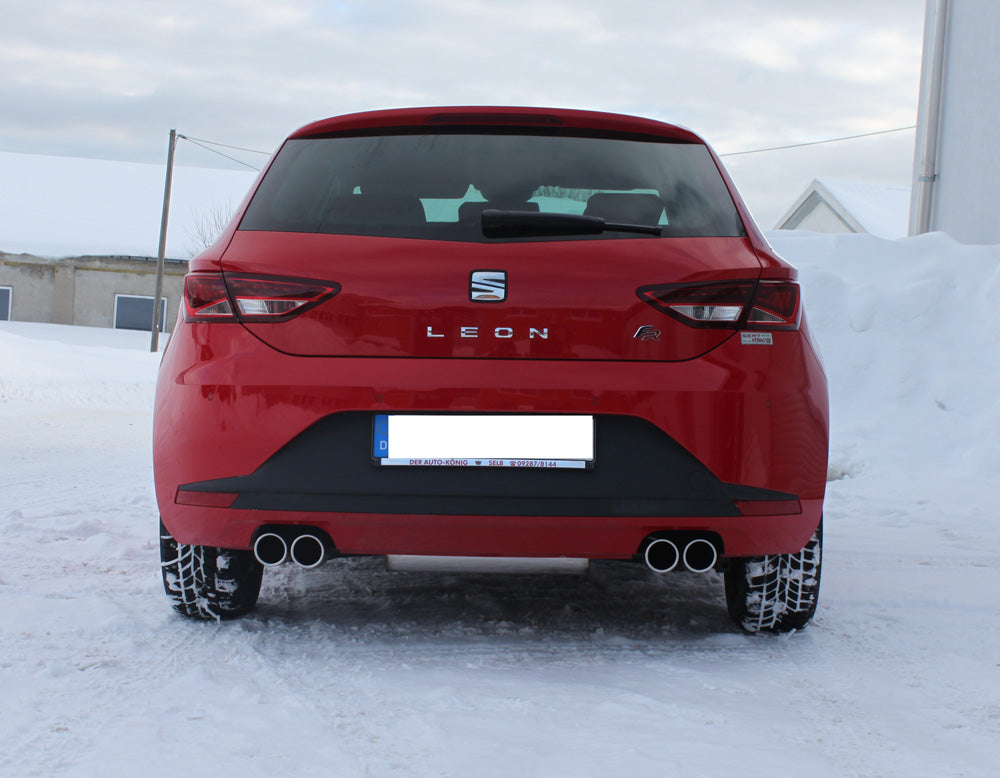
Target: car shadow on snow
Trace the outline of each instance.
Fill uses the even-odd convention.
[[[260,599],[252,618],[271,628],[278,623],[289,626],[326,626],[359,639],[454,640],[572,641],[581,639],[643,641],[669,634],[692,638],[739,634],[727,616],[721,575],[678,572],[657,576],[638,563],[595,561],[585,575],[445,573],[398,573],[386,571],[383,557],[334,559],[315,570],[303,570],[289,566],[266,571]]]

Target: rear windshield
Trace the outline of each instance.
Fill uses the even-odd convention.
[[[708,150],[701,144],[544,135],[435,133],[299,139],[286,142],[263,180],[240,224],[240,230],[341,234],[478,242],[497,242],[484,237],[481,222],[483,209],[599,216],[609,222],[660,226],[662,237],[737,237],[746,234],[734,203]],[[573,239],[629,238],[629,234],[611,231],[593,235],[566,235]]]

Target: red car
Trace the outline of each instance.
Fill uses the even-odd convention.
[[[160,369],[155,408],[154,457],[165,589],[179,613],[202,619],[240,617],[256,604],[264,567],[291,561],[309,568],[342,555],[385,555],[392,568],[437,561],[586,567],[590,559],[643,562],[655,571],[723,571],[730,616],[745,631],[788,631],[812,618],[818,595],[828,440],[827,381],[804,320],[795,271],[768,247],[713,150],[687,129],[641,118],[574,110],[478,107],[393,110],[334,117],[301,128],[284,141],[221,239],[190,263],[182,309]]]

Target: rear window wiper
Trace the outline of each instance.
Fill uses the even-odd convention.
[[[484,209],[481,216],[481,223],[484,236],[489,238],[544,237],[567,235],[582,235],[599,234],[610,231],[645,234],[655,236],[661,236],[662,228],[656,225],[633,224],[608,222],[602,217],[562,213]]]

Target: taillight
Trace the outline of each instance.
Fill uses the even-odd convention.
[[[321,282],[260,276],[207,273],[195,273],[185,277],[185,317],[186,321],[275,322],[284,321],[307,310],[336,295],[341,287],[334,282]]]
[[[800,324],[801,314],[799,287],[795,282],[773,282],[765,281],[760,283],[753,301],[753,305],[747,320],[747,329],[758,330],[797,330]]]
[[[184,315],[186,321],[235,321],[227,290],[221,274],[199,274],[195,275],[187,275],[184,280]]]
[[[638,288],[637,295],[645,302],[689,326],[731,329],[745,328],[754,330],[797,329],[801,318],[798,286],[795,282],[747,281],[728,282],[694,285],[655,285]]]
[[[737,328],[755,287],[756,282],[731,282],[693,286],[661,285],[643,287],[637,290],[640,299],[687,325],[695,327],[706,327]]]

